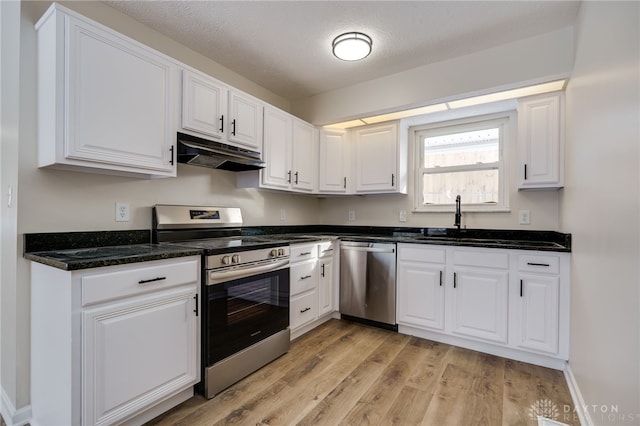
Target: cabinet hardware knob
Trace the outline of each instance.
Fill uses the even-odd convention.
[[[287,173],[288,177],[287,179],[287,183],[291,183],[291,172],[290,169]]]
[[[321,266],[321,276],[324,277],[325,277],[325,266],[324,262]]]
[[[304,280],[312,277],[310,276],[312,275],[308,275],[300,277],[300,280]]]
[[[443,271],[441,271],[443,270],[439,271],[439,286],[442,286],[443,284]]]
[[[527,180],[527,165],[525,162],[524,167],[524,180]]]
[[[199,306],[198,299],[198,295],[197,293],[194,297],[195,301],[195,308],[193,312],[195,312],[195,315],[196,317],[199,316]]]
[[[520,297],[523,297],[523,281],[521,278],[520,283]]]
[[[299,173],[297,172],[296,171],[294,175],[295,177],[295,182],[294,182],[297,186],[298,182],[298,177]]]
[[[394,187],[395,185],[394,181],[395,177],[395,176],[393,173],[391,176],[391,186]]]
[[[170,165],[174,165],[174,148],[173,144],[170,148],[170,155],[171,153],[170,161]]]
[[[527,262],[527,265],[531,266],[535,266],[550,267],[550,264],[543,263]]]
[[[219,118],[220,122],[220,128],[219,130],[222,134],[224,131],[224,115],[221,115],[220,120]]]
[[[234,137],[236,134],[236,119],[233,119],[232,122],[232,131],[231,133]]]
[[[347,181],[346,175],[344,178],[344,182],[343,186],[345,190],[346,189]]]
[[[304,256],[309,255],[312,253],[310,252],[302,252],[298,255],[300,256]]]
[[[143,280],[138,281],[138,284],[144,284],[159,281],[166,280],[166,277],[157,277],[155,278]]]
[[[453,277],[453,288],[455,289],[457,286],[457,274],[458,273],[454,272]]]
[[[300,309],[300,313],[303,313],[308,311],[312,308],[309,307],[307,307],[305,308],[301,310]]]

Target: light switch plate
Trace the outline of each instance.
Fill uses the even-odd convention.
[[[407,220],[406,216],[406,212],[405,210],[401,210],[399,213],[399,221],[402,222],[406,222]]]
[[[530,211],[528,210],[520,210],[519,213],[519,224],[525,225],[529,225],[530,223]]]

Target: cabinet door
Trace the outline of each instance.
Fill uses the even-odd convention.
[[[560,94],[551,96],[547,95],[529,98],[520,101],[518,105],[518,142],[520,161],[519,185],[520,189],[533,188],[559,188],[563,186],[563,134],[562,99]]]
[[[159,298],[120,303],[84,312],[82,321],[83,337],[82,389],[83,401],[82,416],[84,424],[98,425],[115,423],[143,410],[149,405],[199,381],[199,319],[196,312],[198,303],[195,291]]]
[[[320,135],[319,166],[319,192],[345,193],[347,189],[347,163],[346,158],[348,154],[346,132],[342,130],[322,130]]]
[[[292,120],[290,116],[278,110],[270,108],[265,108],[264,115],[264,141],[263,158],[266,163],[266,167],[261,171],[262,175],[262,185],[268,187],[279,189],[286,189],[290,188],[292,175],[291,166],[291,156]]]
[[[176,98],[177,66],[156,52],[109,32],[69,17],[68,26],[67,77],[64,84],[66,113],[59,116],[66,116],[68,121],[64,155],[66,159],[108,164],[158,172],[175,175],[172,152],[176,129],[174,106]]]
[[[398,129],[397,124],[367,127],[355,131],[354,149],[355,153],[355,192],[387,192],[395,190],[397,181]]]
[[[317,133],[313,126],[297,119],[293,119],[292,163],[292,188],[297,190],[312,191],[316,188],[318,163],[317,154]]]
[[[244,94],[231,90],[230,89],[228,107],[229,123],[224,126],[228,126],[227,137],[229,143],[254,151],[261,152],[262,140],[263,118],[263,106],[257,101]]]
[[[398,261],[398,324],[422,327],[439,330],[444,330],[444,290],[443,283],[445,270],[444,265],[438,265],[423,263]]]
[[[319,272],[320,276],[318,288],[318,300],[319,314],[320,316],[334,311],[335,309],[333,303],[333,294],[335,266],[334,257],[330,256],[319,259]]]
[[[222,140],[225,123],[224,113],[227,90],[225,86],[214,80],[187,70],[183,70],[182,128],[201,133],[212,137],[215,139]]]
[[[519,333],[518,346],[554,354],[558,354],[559,308],[559,289],[560,281],[558,276],[549,276],[530,274],[523,274],[519,276],[520,294],[518,307]]]
[[[488,269],[474,268],[456,268],[454,272],[452,293],[452,333],[495,342],[506,343],[507,327],[508,280],[508,271],[496,271]]]

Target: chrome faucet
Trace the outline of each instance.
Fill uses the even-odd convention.
[[[456,206],[455,219],[454,226],[456,226],[458,230],[460,230],[461,224],[461,215],[462,217],[461,208],[461,196],[457,194],[456,201]]]

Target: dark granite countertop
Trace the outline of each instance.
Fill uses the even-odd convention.
[[[167,259],[201,254],[201,250],[192,248],[149,244],[123,245],[75,249],[25,253],[24,258],[65,270],[76,270],[140,262]]]
[[[131,231],[106,231],[50,233],[24,234],[24,245],[25,249],[24,258],[40,263],[68,271],[173,258],[201,254],[201,250],[188,247],[165,246],[150,243],[150,230],[135,230]]]
[[[282,226],[246,228],[242,228],[243,235],[281,235],[292,243],[318,240],[322,237],[353,241],[388,242],[445,245],[526,250],[565,252],[571,252],[571,235],[552,231],[504,230],[437,228],[379,227],[317,225],[313,226],[294,226],[290,227]]]
[[[337,238],[342,240],[359,241],[428,244],[527,250],[564,252],[571,252],[571,235],[550,231],[490,230],[475,229],[427,228],[365,227],[320,225],[300,226],[246,227],[237,230],[238,235],[253,237],[258,243],[261,238],[265,240],[275,240],[282,244],[293,244]],[[201,248],[175,244],[152,244],[150,230],[138,230],[134,231],[109,231],[25,234],[25,258],[37,262],[65,270],[76,270],[115,265],[173,258],[201,254]],[[228,242],[220,238],[220,250],[228,249]]]

